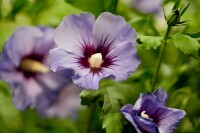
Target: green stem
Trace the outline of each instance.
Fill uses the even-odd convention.
[[[95,104],[88,108],[86,114],[85,119],[86,117],[85,125],[82,133],[90,133],[90,132],[92,125],[92,121],[94,114],[96,106],[96,102]]]
[[[3,11],[2,6],[3,8],[2,0],[0,0],[0,23],[3,17],[2,16],[2,9]],[[1,28],[1,22],[0,24],[0,30]]]
[[[2,15],[2,0],[0,0],[0,18]]]
[[[158,60],[155,71],[155,75],[154,73],[152,81],[152,86],[151,91],[154,91],[155,84],[157,80],[158,75],[160,68],[161,64],[165,49],[167,44],[167,40],[169,36],[172,29],[172,27],[170,26],[168,26],[167,31],[165,35],[165,36],[162,41],[160,50]]]
[[[116,13],[117,3],[118,5],[118,0],[114,0],[114,8],[112,12],[115,14]]]

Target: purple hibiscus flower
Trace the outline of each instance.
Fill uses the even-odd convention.
[[[136,9],[138,11],[145,14],[147,13],[151,13],[156,14],[160,12],[161,11],[162,11],[161,5],[162,1],[163,0],[133,0],[132,5],[132,7]]]
[[[164,107],[166,103],[167,97],[167,93],[163,90],[160,88],[155,92],[153,93],[141,94],[139,99],[136,102],[134,106],[130,104],[126,105],[122,107],[121,111],[129,122],[133,125],[138,133],[173,133],[174,131],[177,127],[179,123],[183,118],[186,114],[185,111],[177,109]]]
[[[49,56],[48,54],[50,50],[55,47],[55,44],[53,38],[54,33],[52,28],[44,27],[21,27],[16,29],[12,36],[7,40],[4,46],[2,53],[0,53],[0,79],[8,83],[9,86],[13,92],[13,100],[14,104],[18,109],[23,110],[29,107],[36,108],[41,114],[45,114],[44,112],[50,108],[54,106],[55,102],[57,102],[57,104],[63,100],[58,100],[61,95],[63,95],[63,91],[67,89],[71,89],[71,84],[74,85],[71,79],[72,72],[64,70],[58,73],[53,72],[49,70],[50,62]],[[79,98],[77,93],[77,98]]]
[[[64,69],[72,69],[76,72],[72,78],[73,82],[79,86],[89,89],[96,89],[99,87],[99,83],[102,78],[111,78],[117,81],[121,81],[127,79],[136,69],[140,63],[140,61],[136,54],[136,48],[135,44],[136,40],[136,32],[132,29],[130,25],[126,23],[122,17],[118,16],[105,12],[98,17],[96,21],[93,15],[88,13],[86,14],[74,15],[70,15],[64,18],[64,19],[55,31],[55,35],[54,39],[58,46],[58,48],[51,50],[50,53],[52,60],[51,70],[58,71]]]

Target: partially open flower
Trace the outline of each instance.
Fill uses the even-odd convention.
[[[62,99],[66,99],[65,96],[70,95],[71,97],[66,100],[74,99],[79,99],[78,92],[76,89],[77,94],[73,93],[73,99],[69,91],[73,88],[76,88],[71,79],[72,71],[52,72],[49,68],[50,62],[48,53],[50,49],[54,48],[55,44],[53,38],[54,33],[52,28],[42,27],[21,27],[16,29],[12,36],[5,43],[3,51],[0,55],[0,79],[6,81],[13,92],[13,100],[14,104],[18,109],[23,110],[29,107],[36,108],[42,115],[49,116],[46,111],[53,107],[56,103],[58,104],[63,102]],[[63,104],[64,109],[62,108],[57,108],[57,115],[65,116],[73,112],[73,106],[64,100],[66,105]],[[68,106],[67,110],[64,106]],[[67,89],[67,94],[65,93]],[[67,112],[70,110],[72,112]]]
[[[87,89],[96,89],[99,87],[99,83],[102,78],[111,78],[117,81],[121,81],[127,79],[136,69],[140,63],[140,61],[137,56],[135,43],[136,41],[136,32],[132,29],[130,25],[126,23],[122,17],[118,16],[105,12],[100,15],[95,22],[94,16],[90,14],[70,15],[64,18],[62,22],[55,31],[55,41],[59,47],[55,49],[50,52],[52,60],[51,70],[58,71],[64,69],[72,69],[75,71],[75,75],[72,78],[74,83],[78,85]]]
[[[177,109],[164,107],[166,103],[167,97],[167,93],[163,90],[160,88],[155,92],[153,93],[141,94],[139,99],[136,102],[134,106],[130,104],[126,105],[122,107],[121,111],[129,122],[133,125],[138,133],[173,133],[174,131],[177,127],[179,123],[183,118],[186,114],[185,111]]]

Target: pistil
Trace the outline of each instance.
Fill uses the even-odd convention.
[[[95,53],[97,54],[93,54],[88,60],[89,63],[91,68],[100,68],[102,63],[103,63],[103,61],[101,53]]]
[[[145,118],[149,118],[149,117],[146,113],[145,115],[145,111],[142,111],[141,113],[141,117]]]

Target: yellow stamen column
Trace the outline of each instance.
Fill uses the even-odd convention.
[[[20,67],[19,65],[20,70],[28,72],[30,72],[37,73],[35,72],[44,73],[51,71],[50,70],[48,67],[41,63],[35,60],[29,59],[23,59],[21,62]]]
[[[88,60],[89,63],[91,68],[100,68],[102,63],[103,63],[103,61],[101,53],[95,53],[97,54],[93,54]]]
[[[141,113],[141,117],[145,118],[149,118],[149,117],[146,113],[145,115],[145,111],[142,111]]]

